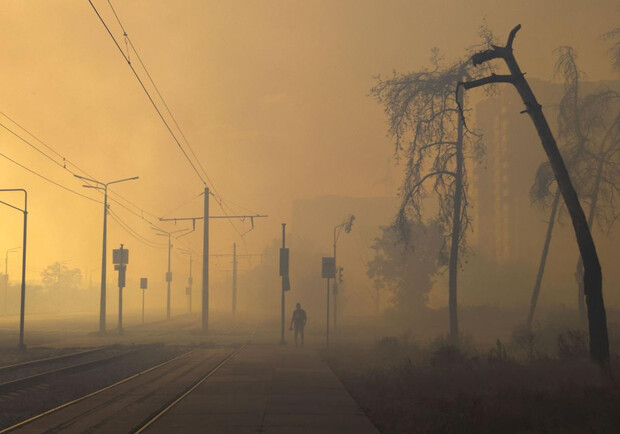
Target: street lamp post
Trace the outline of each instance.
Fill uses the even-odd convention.
[[[20,329],[19,336],[18,351],[22,351],[25,350],[24,341],[24,327],[25,305],[25,285],[27,238],[27,217],[28,213],[27,208],[27,193],[25,189],[0,189],[0,191],[7,192],[24,192],[24,210],[2,201],[0,203],[1,203],[23,213],[23,228],[22,259],[21,293],[20,306]]]
[[[100,310],[99,330],[101,333],[105,332],[106,326],[106,266],[107,244],[107,221],[108,205],[107,200],[108,186],[114,184],[139,179],[139,176],[117,180],[106,183],[99,182],[99,181],[84,177],[76,174],[74,176],[84,181],[93,183],[96,185],[84,185],[82,187],[103,190],[104,194],[103,232],[102,254],[101,277]]]
[[[5,253],[5,273],[4,278],[5,282],[4,287],[4,315],[6,315],[8,310],[7,307],[8,301],[7,297],[8,289],[8,254],[11,253],[17,252],[17,250],[21,247],[15,247],[13,248],[7,249]]]
[[[337,329],[337,314],[338,310],[337,307],[338,285],[339,273],[337,263],[337,242],[340,235],[342,229],[344,228],[345,233],[349,233],[351,230],[354,219],[355,221],[355,217],[352,213],[348,219],[344,222],[334,227],[333,238],[333,254],[336,273],[337,275],[334,279],[333,293],[334,303],[333,316],[334,314],[334,331],[338,330]]]

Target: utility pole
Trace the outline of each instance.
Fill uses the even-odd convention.
[[[168,241],[167,271],[165,277],[167,284],[167,320],[170,320],[171,312],[171,284],[172,280],[171,263],[171,251],[173,246],[171,242],[171,235],[175,233],[186,231],[185,229],[169,232],[158,228],[152,227],[153,230],[160,231],[156,234],[159,236],[163,236],[167,237]]]
[[[326,310],[326,347],[329,347],[330,323],[330,278],[335,280],[336,276],[335,267],[335,257],[322,257],[322,265],[321,274],[323,278],[327,279],[327,287]]]
[[[202,328],[203,332],[208,331],[209,319],[209,263],[208,259],[209,251],[209,222],[210,218],[209,203],[210,191],[208,187],[205,187],[204,194],[203,232],[203,258],[202,281]]]
[[[115,269],[118,270],[118,287],[119,291],[118,296],[119,297],[118,302],[118,330],[119,334],[123,334],[122,321],[122,312],[123,302],[122,291],[125,286],[126,276],[126,268],[128,263],[129,257],[129,250],[122,248],[125,246],[121,244],[119,249],[113,250],[113,262],[115,265]]]
[[[352,213],[347,220],[340,224],[334,227],[333,238],[333,250],[334,264],[335,270],[339,270],[337,263],[337,243],[340,233],[343,228],[345,229],[345,233],[349,233],[351,230],[354,219],[355,221],[355,217]],[[337,330],[337,325],[338,311],[337,307],[338,291],[338,279],[336,276],[334,279],[333,292],[334,304],[333,308],[334,324],[333,324],[335,333]],[[329,280],[327,285],[329,286]]]
[[[106,272],[107,238],[107,222],[108,204],[107,200],[108,186],[114,184],[139,179],[139,176],[117,180],[106,183],[104,183],[75,174],[74,176],[84,181],[93,183],[96,185],[83,185],[83,187],[96,189],[104,192],[103,228],[102,258],[101,275],[100,311],[99,331],[102,333],[106,331]]]
[[[326,347],[329,347],[329,339],[330,331],[329,329],[330,323],[330,278],[327,278],[327,299],[326,320]]]
[[[166,276],[167,288],[167,320],[170,320],[170,313],[171,283],[172,279],[171,264],[171,251],[172,247],[170,233],[168,233],[168,251],[167,272]]]
[[[20,247],[15,247],[13,248],[7,249],[5,253],[5,270],[4,281],[5,279],[4,286],[4,315],[6,315],[8,311],[7,307],[8,303],[7,292],[8,294],[8,254],[16,252]]]
[[[286,231],[285,233],[286,223],[282,223],[282,247],[280,251],[280,275],[282,278],[281,303],[281,335],[280,344],[284,346],[285,342],[284,334],[285,332],[285,292],[290,289],[289,272],[289,252],[286,246],[285,239],[286,241]]]
[[[0,203],[23,213],[23,232],[22,255],[21,291],[20,310],[20,325],[18,349],[21,352],[25,350],[24,339],[25,300],[25,286],[27,238],[27,218],[28,214],[27,207],[27,191],[24,189],[0,189],[3,192],[24,192],[24,210],[2,201]]]
[[[237,296],[237,288],[238,266],[238,258],[243,257],[264,256],[261,254],[242,254],[240,255],[236,253],[236,243],[233,243],[233,254],[212,254],[208,256],[213,257],[227,257],[231,256],[233,261],[232,268],[232,315],[234,318],[236,314]]]
[[[233,320],[236,316],[236,312],[237,292],[237,262],[236,243],[233,243],[233,259],[232,282],[232,312]]]
[[[265,215],[238,215],[230,216],[226,215],[220,216],[211,216],[209,212],[209,199],[210,191],[208,187],[205,187],[204,194],[204,212],[202,217],[161,218],[158,219],[161,221],[173,221],[175,222],[192,220],[194,228],[197,220],[203,220],[204,227],[203,234],[203,256],[202,279],[202,328],[203,332],[208,331],[209,319],[209,264],[208,260],[209,254],[209,219],[241,219],[250,218],[253,226],[254,218],[268,217]]]
[[[144,312],[145,296],[145,292],[148,286],[148,279],[146,278],[141,278],[140,281],[140,287],[142,291],[142,324],[144,324]]]
[[[192,311],[192,288],[193,282],[192,271],[193,255],[191,250],[183,249],[179,249],[181,253],[189,256],[189,272],[187,292],[188,298],[188,311],[191,315]]]

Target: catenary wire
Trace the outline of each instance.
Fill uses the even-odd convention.
[[[99,19],[123,57],[129,66],[148,98],[154,108],[175,142],[196,174],[204,185],[208,185],[205,180],[189,157],[187,153],[176,136],[160,110],[137,72],[133,66],[130,60],[121,47],[97,9],[94,5],[91,0],[89,0],[89,3],[95,12]]]

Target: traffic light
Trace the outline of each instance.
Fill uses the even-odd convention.
[[[341,283],[343,282],[343,267],[339,267],[338,274],[338,282]]]

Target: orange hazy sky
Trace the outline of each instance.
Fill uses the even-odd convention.
[[[553,67],[553,48],[569,44],[577,50],[582,67],[590,80],[615,78],[606,56],[609,43],[600,36],[620,24],[620,9],[617,1],[531,0],[420,1],[318,0],[207,1],[117,0],[112,2],[128,33],[221,196],[250,209],[271,215],[246,236],[245,251],[260,251],[266,242],[279,236],[279,224],[289,218],[292,200],[327,194],[365,196],[396,194],[383,183],[393,153],[382,109],[368,94],[376,75],[415,70],[427,65],[431,49],[439,46],[447,60],[459,58],[467,47],[477,42],[477,32],[483,21],[502,39],[517,22],[524,25],[515,44],[516,56],[529,76],[551,79]],[[156,114],[130,70],[87,1],[36,0],[0,0],[0,109],[97,179],[109,180],[139,175],[141,179],[114,189],[154,215],[162,216],[200,194],[202,186]],[[30,192],[30,238],[29,277],[37,278],[42,268],[56,260],[67,260],[71,266],[93,270],[99,266],[102,205],[76,196],[43,181],[0,157],[0,186],[27,188]],[[98,195],[82,188],[78,180],[0,128],[0,152],[66,186],[96,199]],[[145,264],[163,265],[165,252],[136,243],[114,221],[110,221],[110,247],[128,239]],[[19,215],[9,209],[0,209],[0,251],[21,244]],[[240,238],[227,222],[213,222],[212,249],[223,251]],[[142,236],[161,243],[147,223],[112,204],[113,211]],[[93,1],[124,50],[123,35],[106,0]],[[177,215],[200,215],[201,203],[199,198],[177,211]],[[199,250],[200,232],[184,238],[189,245]],[[237,222],[240,231],[250,228],[248,223]],[[18,131],[4,116],[0,122]],[[20,198],[6,195],[6,199],[18,204]]]

